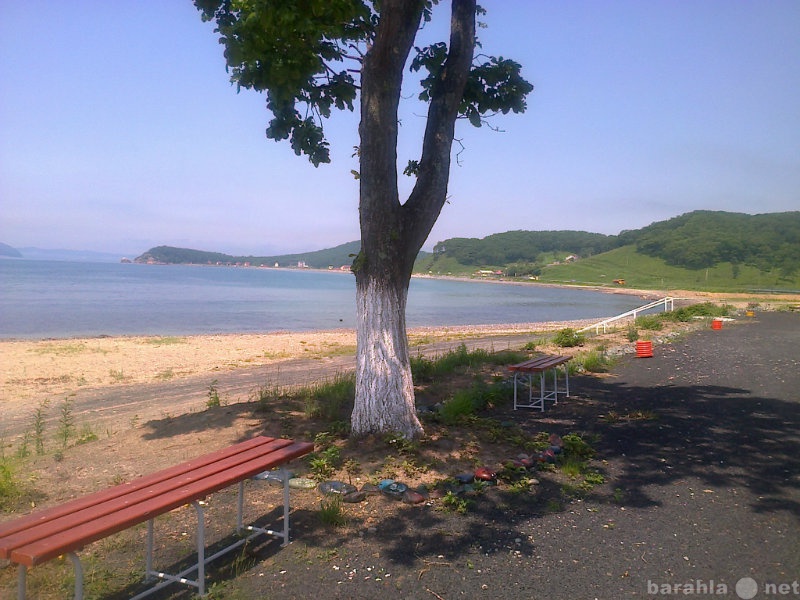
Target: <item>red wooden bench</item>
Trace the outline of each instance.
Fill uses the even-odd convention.
[[[553,404],[557,404],[559,394],[569,397],[569,370],[565,365],[563,369],[565,376],[565,389],[560,390],[558,386],[558,367],[567,363],[573,357],[564,355],[546,355],[542,354],[532,359],[509,367],[514,374],[514,409],[521,408],[539,408],[541,412],[545,410],[545,400],[553,400]],[[527,403],[518,399],[517,385],[520,378],[527,378],[528,396]],[[533,393],[533,378],[537,373],[539,377],[539,393],[537,398]],[[548,389],[546,379],[546,371],[553,369],[553,387]]]
[[[135,598],[140,598],[174,582],[181,582],[197,588],[200,595],[205,595],[205,564],[260,534],[268,534],[282,539],[285,546],[289,540],[289,498],[288,475],[284,467],[287,462],[311,452],[314,448],[311,443],[260,436],[167,469],[4,523],[0,523],[0,559],[6,559],[19,566],[18,585],[18,599],[25,600],[27,569],[63,555],[69,556],[75,571],[75,599],[83,598],[83,570],[76,552],[88,544],[147,521],[146,580],[151,581],[155,578],[163,580]],[[197,563],[180,573],[172,575],[153,570],[153,518],[190,503],[195,507],[197,514]],[[244,481],[263,471],[280,467],[283,471],[283,532],[242,525]],[[237,527],[251,534],[209,557],[205,557],[205,527],[202,500],[211,494],[238,483],[239,487]],[[194,571],[198,571],[196,581],[185,578]]]

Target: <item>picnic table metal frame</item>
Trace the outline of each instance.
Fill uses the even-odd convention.
[[[566,363],[573,357],[566,355],[547,355],[543,354],[528,361],[509,366],[509,370],[514,371],[514,409],[523,408],[537,408],[544,412],[546,400],[552,400],[555,406],[558,402],[558,395],[569,397],[569,369]],[[526,382],[528,390],[527,403],[518,397],[518,386],[519,382]],[[564,389],[559,389],[558,381],[559,367],[563,367],[565,383]],[[553,373],[553,381],[552,388],[548,388],[546,374],[550,369]],[[538,375],[539,382],[538,389],[538,396],[534,395],[534,375]]]

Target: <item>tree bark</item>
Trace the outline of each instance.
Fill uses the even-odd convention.
[[[397,165],[398,110],[404,69],[420,23],[424,2],[419,0],[382,0],[379,23],[373,43],[364,57],[361,80],[360,165],[360,201],[361,251],[353,266],[356,277],[357,313],[357,359],[355,404],[352,419],[352,432],[355,436],[393,431],[412,438],[422,434],[423,429],[416,415],[409,358],[405,311],[409,285],[415,259],[436,221],[446,200],[452,142],[458,110],[471,65],[475,34],[475,0],[452,0],[450,51],[430,103],[417,182],[407,202],[402,205],[399,199]]]

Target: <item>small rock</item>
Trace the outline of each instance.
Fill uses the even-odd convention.
[[[425,502],[426,498],[421,494],[413,490],[406,490],[402,495],[402,501],[407,504],[416,505],[420,504]]]
[[[344,495],[342,498],[342,501],[348,503],[358,503],[363,501],[367,498],[367,493],[363,491],[355,491]]]

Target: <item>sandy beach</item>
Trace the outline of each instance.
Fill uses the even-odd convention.
[[[200,374],[210,374],[266,365],[297,358],[321,359],[355,354],[356,338],[354,330],[340,330],[254,334],[203,335],[174,337],[126,337],[75,338],[52,340],[0,340],[0,363],[3,369],[0,384],[0,405],[6,407],[22,404],[33,406],[45,400],[57,401],[78,390],[119,385],[165,383]],[[409,333],[411,347],[426,343],[554,330],[567,326],[580,327],[590,321],[572,321],[503,325],[485,325],[413,329]]]
[[[327,331],[181,336],[133,336],[30,340],[0,340],[0,404],[5,414],[24,406],[34,407],[43,401],[57,402],[78,391],[127,385],[177,382],[201,374],[212,376],[236,370],[259,367],[293,359],[321,359],[355,355],[356,339],[355,330],[337,329]],[[412,348],[430,343],[549,332],[566,327],[579,328],[597,321],[592,320],[522,323],[517,324],[427,327],[409,329],[409,340]],[[755,300],[765,306],[800,302],[800,296],[790,294],[758,299],[746,294],[717,294],[698,292],[672,291],[671,295],[692,300],[725,302],[741,308]],[[644,290],[614,289],[615,293],[635,294],[645,298],[661,297],[664,293]]]

